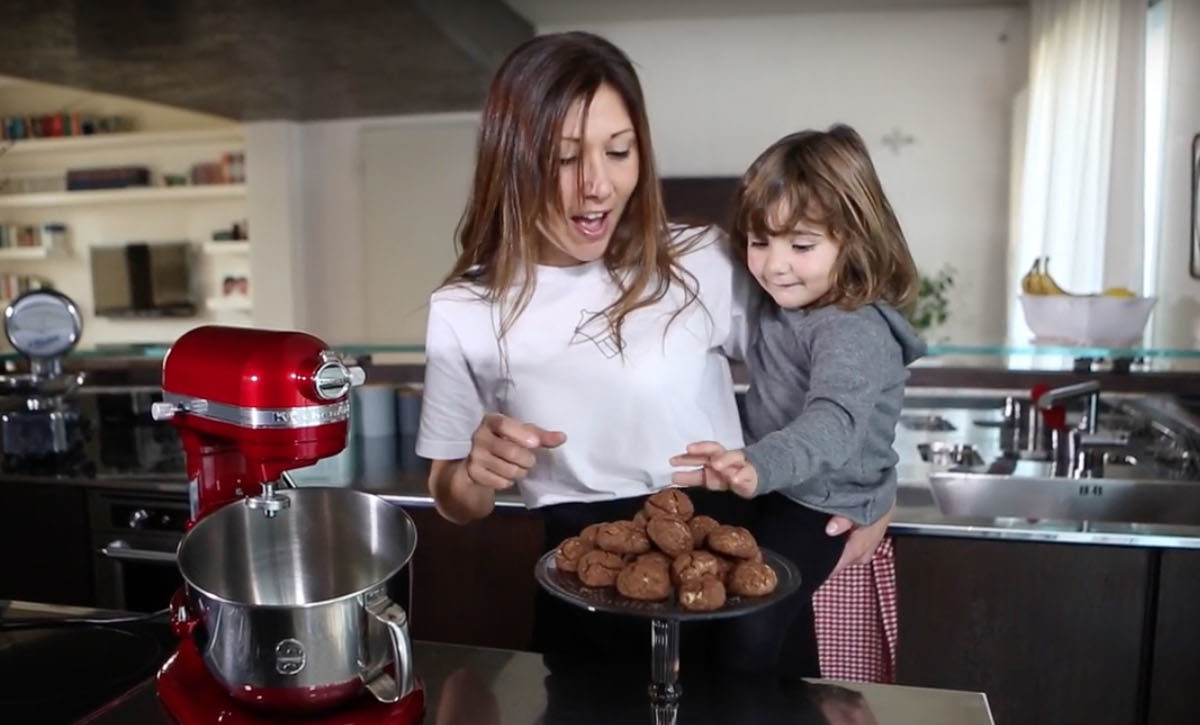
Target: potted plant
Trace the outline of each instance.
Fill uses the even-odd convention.
[[[918,298],[908,313],[908,319],[915,329],[928,341],[933,330],[944,324],[949,319],[949,290],[954,286],[954,277],[956,272],[953,267],[946,265],[932,275],[919,274]]]

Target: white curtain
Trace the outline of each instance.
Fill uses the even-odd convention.
[[[1162,247],[1162,231],[1164,148],[1166,126],[1167,64],[1169,53],[1169,22],[1171,6],[1169,0],[1160,0],[1149,7],[1146,20],[1145,158],[1143,286],[1142,293],[1153,297],[1159,290],[1159,254]]]
[[[1127,0],[1032,0],[1030,6],[1030,64],[1024,127],[1013,130],[1014,143],[1022,143],[1023,152],[1014,153],[1013,172],[1019,175],[1011,206],[1009,269],[1008,324],[1010,342],[1026,342],[1030,335],[1016,299],[1020,278],[1038,256],[1050,256],[1050,272],[1063,287],[1076,292],[1100,292],[1106,279],[1105,262],[1110,220],[1110,188],[1113,184],[1114,126],[1136,125],[1138,181],[1141,174],[1140,121],[1132,124],[1119,114],[1129,113],[1128,94],[1120,99],[1125,106],[1118,107],[1123,17],[1130,18],[1130,5],[1144,13],[1145,4]],[[1136,243],[1140,267],[1140,213],[1136,240],[1122,239],[1121,244]],[[1141,87],[1132,101],[1140,119]],[[1141,46],[1136,49],[1138,75],[1142,68]],[[1130,155],[1130,149],[1120,146],[1116,151],[1123,158]],[[1130,183],[1123,175],[1115,182],[1125,187]],[[1138,182],[1137,207],[1141,205],[1141,190]],[[1135,284],[1140,286],[1140,269]]]

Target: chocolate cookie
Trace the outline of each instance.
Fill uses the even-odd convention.
[[[694,515],[694,507],[689,497],[679,489],[673,488],[668,488],[649,497],[644,505],[643,510],[648,519],[652,519],[658,516],[667,515],[675,517],[685,521],[689,520]]]
[[[703,577],[682,583],[678,593],[678,602],[685,609],[693,611],[713,611],[722,608],[726,601],[726,588],[720,580],[714,577]]]
[[[645,533],[637,530],[630,521],[618,521],[600,525],[596,535],[596,544],[598,548],[620,554],[637,554],[644,553],[650,550],[650,542]]]
[[[635,561],[642,562],[649,562],[666,569],[670,569],[672,562],[671,558],[661,552],[656,551],[652,551],[640,555],[636,557]]]
[[[642,511],[638,511],[633,517],[631,522],[635,528],[645,533],[647,527],[648,519]]]
[[[727,582],[729,574],[734,570],[735,563],[726,557],[714,555],[717,561],[717,565],[718,569],[717,576],[722,582]]]
[[[647,534],[651,541],[668,556],[676,557],[693,549],[693,539],[691,531],[686,523],[680,519],[664,515],[651,519],[647,525]]]
[[[616,586],[619,593],[629,598],[644,601],[657,601],[667,598],[672,590],[670,579],[667,568],[657,565],[651,560],[634,562],[621,570],[616,580]]]
[[[625,564],[621,556],[611,552],[595,549],[584,554],[579,558],[577,575],[584,584],[591,587],[604,587],[613,585]]]
[[[704,545],[708,535],[714,530],[720,526],[719,522],[711,517],[704,515],[697,515],[688,521],[689,528],[692,532],[694,547],[699,548]]]
[[[587,542],[580,537],[570,537],[562,542],[557,549],[555,557],[556,565],[559,570],[570,572],[576,572],[578,568],[578,562],[582,555],[594,549],[594,545]]]
[[[743,527],[721,525],[710,533],[707,540],[708,547],[715,552],[742,559],[754,559],[759,553],[758,545],[752,534]]]
[[[596,545],[596,536],[602,524],[596,523],[583,528],[579,535],[579,538],[594,546]]]
[[[734,594],[742,596],[755,597],[765,596],[773,592],[778,584],[778,579],[774,570],[765,563],[753,561],[744,561],[736,565],[729,577],[729,591]]]
[[[723,578],[723,569],[720,559],[715,555],[706,551],[693,551],[681,555],[675,559],[671,566],[673,577],[677,583],[684,583],[706,577]],[[730,568],[727,564],[725,569]]]

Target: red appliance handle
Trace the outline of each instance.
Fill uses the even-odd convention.
[[[174,635],[181,640],[190,639],[200,620],[188,609],[185,588],[178,588],[172,596],[169,605],[169,620],[171,629]]]
[[[1041,412],[1043,421],[1047,429],[1058,430],[1066,430],[1066,412],[1064,407],[1060,405],[1055,405],[1048,409]],[[1042,395],[1050,390],[1052,387],[1044,383],[1040,383],[1035,385],[1031,388],[1030,395],[1031,404],[1035,406]]]

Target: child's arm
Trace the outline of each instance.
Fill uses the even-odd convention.
[[[895,378],[904,367],[899,346],[886,327],[872,324],[862,317],[846,315],[826,320],[814,333],[811,343],[810,385],[802,413],[786,427],[765,436],[745,449],[746,460],[757,471],[757,494],[796,486],[818,474],[839,470],[862,449],[870,417],[883,386]]]
[[[787,426],[769,434],[742,450],[727,451],[720,444],[709,441],[690,444],[685,454],[670,459],[673,466],[701,466],[698,470],[675,473],[672,479],[675,484],[701,486],[716,490],[731,490],[745,498],[784,488],[793,488],[817,474],[840,469],[862,448],[870,416],[882,387],[904,367],[899,347],[889,332],[854,316],[839,316],[823,323],[812,336],[810,386],[803,412]]]

